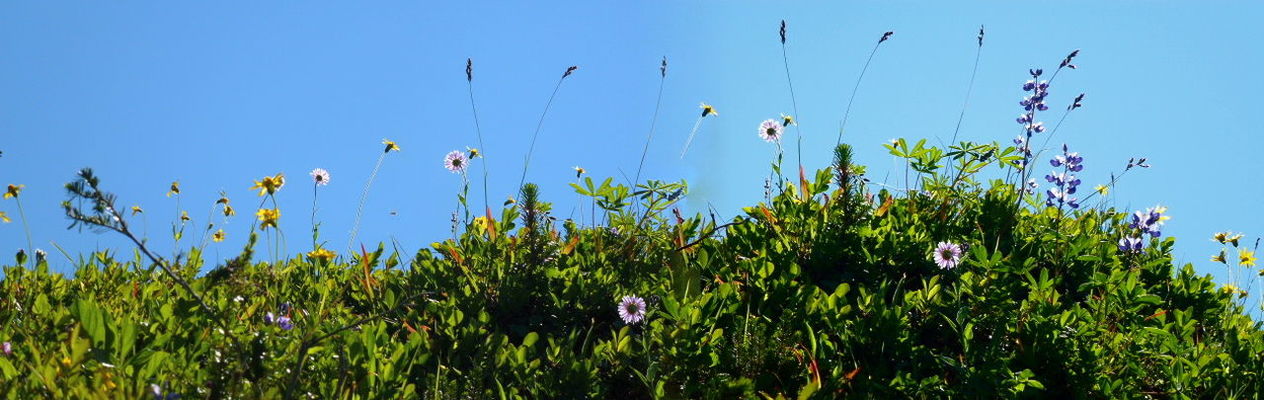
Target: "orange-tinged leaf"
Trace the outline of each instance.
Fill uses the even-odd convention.
[[[803,195],[804,201],[810,200],[812,196],[810,190],[808,181],[806,178],[804,167],[800,164],[799,169],[800,188]]]
[[[493,217],[490,207],[486,207],[487,228],[489,239],[494,240],[496,237],[496,233],[495,220]]]
[[[885,199],[882,204],[875,212],[875,216],[879,217],[883,216],[888,212],[894,201],[894,197],[890,196]]]
[[[861,370],[862,369],[858,367],[853,370],[849,372],[844,377],[848,380],[853,380],[855,377]]]
[[[565,245],[562,251],[562,254],[567,255],[574,251],[575,248],[579,241],[579,237],[575,236]]]

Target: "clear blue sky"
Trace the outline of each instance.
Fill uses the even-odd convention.
[[[445,152],[476,145],[463,71],[467,56],[475,60],[475,83],[491,176],[492,203],[498,204],[514,191],[531,133],[557,78],[570,64],[581,67],[563,86],[544,125],[529,176],[564,219],[574,205],[571,167],[579,164],[598,177],[633,175],[653,109],[661,56],[670,62],[659,125],[644,176],[690,181],[689,210],[704,211],[709,202],[726,218],[760,199],[772,149],[754,134],[759,121],[792,112],[776,32],[780,19],[789,21],[789,53],[805,141],[804,164],[825,167],[846,102],[867,53],[884,30],[897,32],[877,54],[855,101],[846,135],[878,181],[895,165],[880,143],[892,137],[948,139],[961,109],[980,23],[989,31],[973,96],[961,132],[961,139],[1007,141],[1015,135],[1021,84],[1029,67],[1052,69],[1069,50],[1081,48],[1080,69],[1062,73],[1051,90],[1051,107],[1060,111],[1075,94],[1086,91],[1085,107],[1073,113],[1054,139],[1085,155],[1087,188],[1103,182],[1132,156],[1148,156],[1155,167],[1128,176],[1115,191],[1114,204],[1129,209],[1165,204],[1173,218],[1164,233],[1178,236],[1177,259],[1221,275],[1207,260],[1217,247],[1208,239],[1215,230],[1244,231],[1252,240],[1264,231],[1259,149],[1264,145],[1252,118],[1264,105],[1264,54],[1258,45],[1264,8],[1258,3],[1177,4],[1170,2],[944,3],[850,3],[644,2],[633,4],[460,4],[381,2],[372,7],[320,2],[182,4],[5,2],[0,11],[0,184],[19,183],[37,247],[51,250],[54,241],[72,252],[128,247],[115,235],[68,231],[58,204],[77,167],[92,166],[125,207],[137,203],[147,209],[149,235],[159,249],[167,248],[176,203],[164,195],[171,180],[181,180],[193,241],[220,189],[228,192],[240,214],[226,227],[230,240],[210,247],[209,256],[225,258],[239,251],[258,199],[248,188],[252,179],[282,171],[291,179],[278,196],[290,252],[307,251],[311,190],[306,172],[321,166],[334,176],[319,196],[324,236],[336,251],[344,247],[361,189],[385,138],[395,139],[404,151],[388,156],[366,205],[360,240],[369,243],[397,238],[410,252],[447,237],[461,179],[441,168]],[[721,115],[705,123],[686,160],[677,157],[702,101],[715,105]],[[26,241],[19,221],[0,226],[0,252],[6,258]],[[67,271],[67,262],[53,251],[54,269]],[[9,199],[0,208],[16,218],[15,204]],[[470,202],[482,205],[476,178]]]

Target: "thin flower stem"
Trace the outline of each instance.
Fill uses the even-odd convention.
[[[867,69],[882,42],[881,41],[875,45],[867,59],[855,84],[852,92],[840,126],[840,131],[835,145],[841,144],[841,139],[844,132],[843,130],[847,122],[854,100]]]
[[[696,121],[690,135],[687,140],[686,144],[682,150],[680,158],[683,159],[693,140],[704,118],[702,115]]]
[[[24,214],[24,211],[19,197],[13,197],[17,205],[19,216],[22,220],[24,229],[28,244],[28,260],[34,260],[35,258],[32,236],[27,219]]]
[[[799,127],[798,120],[800,116],[797,107],[797,102],[791,78],[791,73],[788,61],[784,40],[781,45],[783,56],[783,64],[785,68],[787,82],[789,89],[792,102],[792,109],[794,113],[796,134],[797,136],[797,162],[800,167],[802,167],[802,139],[801,128]]]
[[[1072,110],[1070,109],[1066,109],[1053,129],[1049,133],[1046,137],[1046,139],[1043,143],[1040,150],[1035,157],[1037,157],[1045,151],[1049,142],[1058,129],[1062,124]]]
[[[971,76],[967,89],[967,91],[963,105],[958,118],[952,139],[949,144],[956,143],[959,131],[964,118],[964,114],[968,107],[973,87],[977,74],[977,72],[981,55],[982,46],[981,42],[977,49]]]
[[[364,204],[367,201],[367,197],[372,184],[382,164],[387,152],[383,152],[379,157],[363,189],[357,210],[347,248],[348,253],[354,253],[353,246],[357,237],[359,224],[362,216]]]
[[[529,165],[534,148],[536,142],[546,116],[553,101],[567,75],[563,75],[558,81],[538,121],[536,129],[532,136],[532,140],[525,158],[523,170],[518,187],[520,197],[523,184],[525,183],[525,178],[527,175]]]
[[[640,182],[640,178],[645,160],[647,156],[649,147],[653,136],[655,132],[657,118],[661,107],[661,101],[665,80],[665,75],[664,73],[660,79],[660,84],[657,97],[656,98],[656,104],[649,132],[638,167],[633,183],[633,187]]]
[[[318,233],[316,225],[316,218],[317,196],[318,192],[317,188],[317,184],[313,183],[313,202],[311,218],[312,229],[313,239],[313,249],[317,248]]]
[[[478,141],[479,145],[480,155],[483,159],[483,193],[485,209],[490,210],[490,204],[488,198],[488,182],[489,178],[488,165],[486,159],[486,149],[481,132],[477,109],[472,86],[472,78],[467,80],[467,85],[476,131]]]

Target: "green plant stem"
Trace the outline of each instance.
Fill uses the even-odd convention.
[[[533,151],[545,118],[554,99],[566,77],[564,74],[563,77],[559,79],[552,93],[549,98],[537,124],[536,129],[532,136],[532,140],[525,158],[522,175],[518,187],[519,193],[521,197],[521,189],[525,181]]]
[[[348,242],[347,249],[348,253],[354,253],[354,244],[357,237],[359,224],[362,216],[364,204],[366,203],[370,188],[381,166],[386,155],[390,149],[381,153],[364,187],[357,209],[350,237]]]
[[[788,63],[788,55],[787,57],[785,42],[783,41],[781,45],[783,56],[783,63],[786,74],[786,78],[789,89],[792,102],[792,109],[795,114],[791,117],[796,119],[794,124],[795,126],[797,139],[797,162],[800,167],[803,165],[802,160],[802,138],[801,129],[798,123],[799,113],[797,109],[797,102],[791,78],[791,72]]]
[[[22,220],[26,238],[28,243],[28,249],[27,251],[28,255],[27,260],[34,260],[35,258],[32,236],[27,219],[25,216],[23,208],[19,197],[13,197],[17,205],[19,216]]]
[[[851,110],[854,100],[867,69],[882,42],[880,40],[874,47],[868,57],[858,77],[851,94],[840,127],[840,131],[835,146],[841,143],[841,138]]]
[[[480,157],[484,159],[482,163],[483,167],[483,193],[485,209],[490,210],[490,204],[488,198],[489,194],[488,189],[488,182],[489,178],[488,165],[485,159],[486,155],[486,148],[481,134],[481,130],[474,96],[472,86],[472,77],[467,81],[467,85],[477,137],[479,145]]]

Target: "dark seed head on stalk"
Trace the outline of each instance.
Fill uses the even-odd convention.
[[[980,28],[977,39],[978,39],[978,46],[982,47],[984,36],[985,34],[983,25],[981,25]]]
[[[1073,60],[1078,54],[1080,50],[1076,49],[1069,54],[1060,64],[1059,68],[1065,67],[1073,69],[1078,68],[1074,64],[1070,64]]]
[[[467,63],[465,71],[467,76],[467,82],[472,82],[472,60],[471,58],[467,58]]]
[[[667,68],[667,61],[665,56],[664,56],[661,63],[660,70],[661,76],[665,78],[665,76]]]
[[[887,40],[892,36],[894,32],[892,31],[886,31],[882,36],[879,41],[879,43],[881,43]]]
[[[565,72],[563,76],[563,78],[570,76],[574,71],[578,69],[578,66],[570,66]]]
[[[1085,95],[1084,93],[1080,93],[1074,100],[1073,103],[1069,106],[1068,107],[1068,111],[1082,107],[1082,103],[1081,102]]]
[[[786,41],[786,24],[785,20],[781,20],[780,29],[779,34],[780,32],[780,39],[782,44],[784,45]]]

